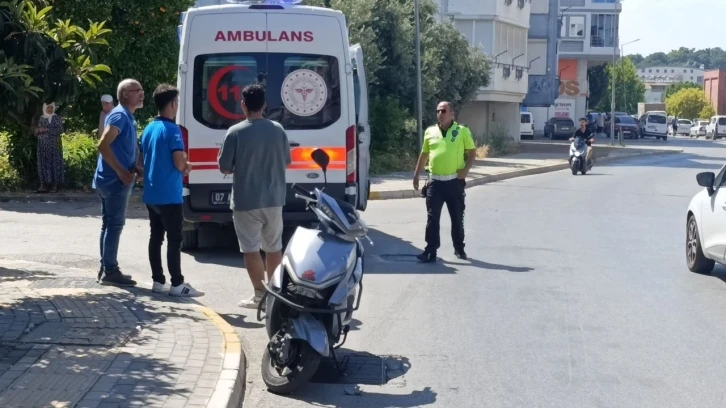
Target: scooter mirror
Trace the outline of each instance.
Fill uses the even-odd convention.
[[[330,160],[328,153],[323,150],[318,148],[314,150],[311,154],[313,160],[323,171],[325,173],[329,164]]]

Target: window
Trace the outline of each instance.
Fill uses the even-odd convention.
[[[529,114],[521,114],[521,122],[522,124],[526,124],[531,123],[531,115]]]
[[[592,14],[591,21],[590,36],[591,34],[591,47],[613,47],[615,43],[615,35],[618,20],[618,16],[614,16],[613,14]]]
[[[666,117],[662,115],[649,115],[647,118],[647,122],[650,123],[662,124],[666,124]]]
[[[582,38],[585,36],[585,16],[571,16],[569,19],[569,37],[573,37]]]
[[[721,117],[719,118],[718,119],[718,124],[721,125],[726,125],[726,119],[725,117]]]
[[[635,120],[632,118],[628,116],[616,116],[615,121],[616,123],[631,124],[635,124]]]
[[[196,120],[212,129],[225,129],[244,119],[240,105],[242,89],[248,84],[259,83],[266,87],[266,118],[280,122],[287,130],[322,129],[336,122],[341,117],[340,83],[339,66],[336,57],[309,54],[269,53],[235,53],[233,54],[213,54],[197,56],[194,61],[193,114]],[[300,116],[286,108],[281,93],[283,82],[293,72],[301,69],[311,70],[322,77],[327,89],[327,96],[321,109],[312,115]]]

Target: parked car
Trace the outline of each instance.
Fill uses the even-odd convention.
[[[522,112],[520,115],[520,135],[521,139],[534,139],[534,122],[532,113],[528,112]]]
[[[705,188],[693,197],[687,209],[686,242],[686,259],[688,268],[693,272],[705,274],[709,273],[713,270],[715,263],[726,264],[726,204],[726,166],[723,166],[717,176],[712,172],[699,173],[696,178],[699,185]]]
[[[693,125],[692,121],[687,119],[678,119],[678,124],[677,129],[673,130],[671,125],[671,133],[675,136],[679,134],[685,135],[689,135],[690,134],[690,130]]]
[[[623,132],[623,139],[628,138],[635,139],[639,139],[639,131],[637,122],[630,116],[615,116],[615,129],[616,137],[621,132]],[[610,138],[611,132],[611,123],[609,120],[605,125],[605,132]]]
[[[657,111],[652,112],[646,112],[646,114],[642,116],[639,122],[639,131],[641,137],[650,136],[660,139],[667,140],[668,134],[667,116],[665,112]]]
[[[573,136],[576,129],[575,124],[573,120],[569,118],[556,118],[554,117],[549,119],[545,125],[545,137],[553,140],[561,138],[564,139],[568,139]]]
[[[690,137],[694,137],[695,136],[697,138],[701,136],[706,136],[706,129],[709,123],[709,121],[705,120],[696,120],[690,129],[689,133]]]
[[[707,126],[706,131],[706,138],[709,139],[714,140],[721,137],[726,137],[726,116],[713,116]]]

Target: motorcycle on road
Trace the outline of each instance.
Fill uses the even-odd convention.
[[[322,358],[332,356],[335,368],[342,374],[347,368],[347,359],[339,360],[335,352],[346,340],[353,314],[360,306],[364,268],[364,249],[362,238],[372,242],[368,236],[368,228],[353,205],[334,198],[317,188],[310,192],[298,185],[293,185],[295,197],[306,201],[308,210],[317,216],[319,223],[316,228],[297,227],[284,252],[281,264],[265,287],[266,292],[258,307],[257,316],[259,322],[264,319],[269,341],[262,357],[262,377],[270,392],[281,394],[288,394],[298,389],[310,380],[318,369]],[[330,159],[325,151],[317,148],[312,154],[312,158],[322,170],[327,184],[326,170]]]
[[[570,146],[569,155],[569,163],[572,174],[577,175],[580,171],[583,176],[590,170],[592,169],[593,165],[592,160],[588,160],[586,164],[587,145],[585,141],[582,137],[574,137],[574,139]]]

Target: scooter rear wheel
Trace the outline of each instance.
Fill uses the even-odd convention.
[[[283,375],[270,354],[269,349],[266,347],[262,357],[261,372],[264,383],[267,385],[269,391],[276,394],[289,394],[295,391],[308,382],[316,372],[320,364],[322,356],[318,353],[305,341],[294,339],[291,345],[293,354],[292,359],[287,366],[292,371],[286,375]]]

